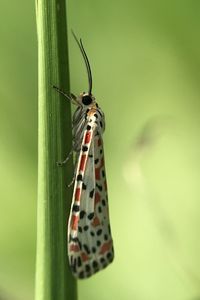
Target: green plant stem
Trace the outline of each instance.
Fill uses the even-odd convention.
[[[37,0],[36,9],[38,40],[39,76],[39,118],[38,163],[38,207],[37,234],[36,273],[36,285],[35,300],[73,300],[77,299],[76,292],[76,281],[72,276],[68,267],[67,250],[67,222],[72,194],[72,190],[66,187],[73,177],[73,165],[71,160],[62,168],[58,167],[56,162],[64,159],[71,149],[72,136],[71,135],[71,116],[70,103],[58,94],[52,87],[53,84],[63,89],[69,94],[69,69],[67,39],[66,14],[65,0]]]

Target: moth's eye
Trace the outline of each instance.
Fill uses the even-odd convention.
[[[82,97],[82,103],[85,105],[90,105],[92,103],[92,99],[91,96],[87,95],[86,95]]]

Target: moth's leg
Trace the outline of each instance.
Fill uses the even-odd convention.
[[[74,150],[73,147],[65,159],[62,161],[57,162],[57,166],[61,167],[65,164],[67,163],[67,162],[70,158],[73,153]]]
[[[75,177],[76,173],[74,171],[74,175],[71,181],[67,186],[68,188],[71,187],[75,180],[76,175]]]
[[[76,155],[76,160],[75,164],[74,173],[73,177],[71,181],[68,185],[68,187],[71,187],[75,180],[77,172],[78,164],[78,155]]]
[[[61,94],[66,98],[72,102],[74,102],[74,104],[79,105],[81,104],[77,101],[76,96],[73,96],[75,95],[71,93],[70,96],[67,94],[61,89],[54,85],[53,86],[53,87],[57,92]]]
[[[57,164],[59,167],[62,166],[67,163],[67,162],[70,158],[74,151],[77,151],[74,149],[77,149],[79,144],[81,143],[81,139],[82,135],[81,135],[85,126],[86,122],[87,123],[85,119],[83,122],[83,124],[81,124],[76,133],[76,137],[75,135],[72,139],[72,145],[73,145],[71,150],[67,156],[63,161],[57,162]],[[75,125],[73,124],[72,124],[73,126]]]

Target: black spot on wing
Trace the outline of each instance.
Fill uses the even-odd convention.
[[[85,190],[86,190],[87,187],[86,184],[82,183],[82,189]]]
[[[106,262],[104,257],[101,257],[100,261],[102,264],[106,264],[104,263]]]
[[[80,219],[83,219],[86,213],[83,209],[80,213]]]
[[[83,244],[83,249],[87,252],[85,253],[90,254],[90,250],[88,246],[85,244]]]
[[[94,190],[95,189],[91,190],[89,194],[90,198],[93,198],[94,192]]]
[[[99,237],[102,233],[102,229],[98,229],[100,230],[96,230],[98,231],[96,232]]]
[[[94,260],[92,264],[94,269],[97,269],[98,267],[98,262]]]
[[[92,247],[92,252],[95,253],[96,253],[96,247]]]
[[[85,271],[81,271],[78,276],[80,278],[84,278],[85,277],[84,272]]]
[[[106,206],[106,202],[105,199],[102,199],[102,205],[105,206]]]
[[[82,145],[82,150],[83,152],[87,152],[88,151],[88,147],[84,145],[83,147]]]
[[[106,256],[109,261],[112,261],[113,260],[113,256],[109,251]]]
[[[80,174],[78,174],[77,179],[77,181],[82,181],[82,175]]]
[[[77,265],[79,268],[82,264],[82,261],[80,257],[80,255],[77,259]]]
[[[86,225],[83,227],[84,231],[86,231],[90,228],[88,227],[90,226]]]
[[[79,241],[77,237],[74,237],[74,239],[71,235],[70,237],[70,241],[73,241],[74,243],[78,243],[78,241]]]
[[[79,240],[78,242],[80,250],[82,250],[82,244]]]
[[[102,191],[103,188],[100,184],[99,186],[96,182],[96,187],[100,190],[98,191]]]
[[[86,272],[90,272],[91,270],[91,268],[89,264],[86,264],[85,267]]]
[[[98,158],[96,159],[95,160],[95,164],[98,164],[99,160]]]
[[[102,209],[100,205],[98,208],[98,212],[101,213],[102,211]]]
[[[94,218],[94,213],[91,213],[88,215],[88,219],[91,220]]]
[[[74,212],[78,212],[79,210],[79,205],[74,204],[72,208],[73,213]]]
[[[73,263],[71,266],[74,273],[76,273],[76,258],[74,258]]]
[[[89,125],[88,124],[86,128],[89,132],[91,130],[91,126]]]
[[[101,241],[99,240],[97,240],[96,245],[97,243],[97,247],[99,247],[101,245]]]

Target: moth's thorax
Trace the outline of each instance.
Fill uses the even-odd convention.
[[[89,124],[92,128],[95,127],[94,132],[98,134],[102,135],[105,129],[105,120],[103,111],[101,109],[96,102],[94,97],[94,102],[89,105],[82,105],[78,106],[73,116],[73,142],[75,151],[79,152],[81,147],[81,143],[83,136],[84,131],[87,127]]]

